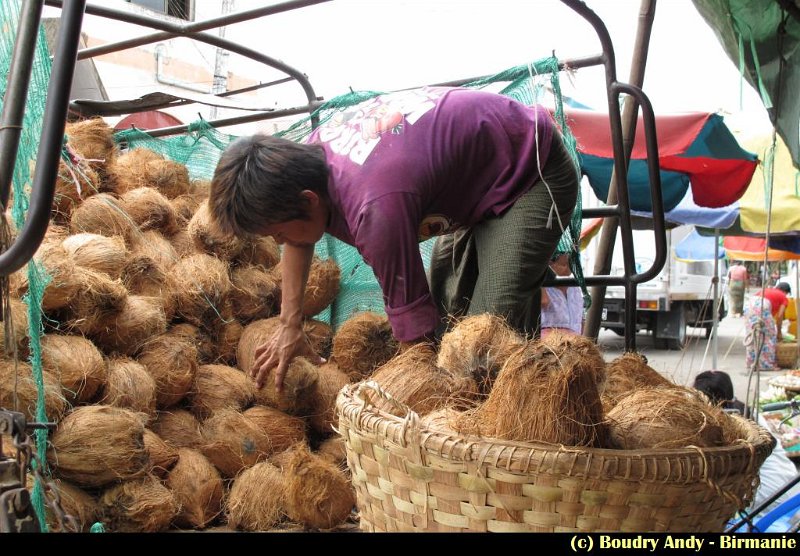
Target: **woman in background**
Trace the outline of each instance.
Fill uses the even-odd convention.
[[[583,310],[583,299],[580,288],[573,286],[571,287],[543,287],[541,305],[541,337],[544,338],[555,330],[576,334],[582,333],[584,315]],[[557,276],[567,277],[571,275],[569,264],[569,258],[567,254],[556,255],[551,259],[550,266]]]

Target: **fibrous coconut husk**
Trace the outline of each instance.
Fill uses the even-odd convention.
[[[218,258],[203,254],[196,254],[179,260],[171,269],[169,281],[177,306],[176,314],[191,323],[201,327],[207,320],[206,316],[218,313],[231,288],[227,264]]]
[[[268,406],[293,415],[304,415],[312,410],[319,377],[319,369],[303,357],[296,357],[289,365],[283,381],[283,388],[281,392],[277,392],[272,374],[267,379],[263,387],[256,390],[255,397],[256,403]]]
[[[154,260],[147,256],[131,256],[122,270],[122,281],[131,294],[157,299],[163,310],[166,320],[170,321],[174,316],[176,309],[176,302],[173,290],[167,286],[167,279],[168,273]]]
[[[633,352],[627,352],[605,365],[606,380],[601,395],[607,413],[623,397],[636,390],[644,388],[671,388],[675,386],[673,382],[663,376],[647,364],[646,359],[640,354]]]
[[[266,433],[271,443],[271,456],[286,450],[297,443],[306,441],[305,424],[301,418],[286,414],[276,409],[260,405],[255,405],[242,413],[245,417]]]
[[[238,319],[245,323],[258,319],[267,318],[273,315],[276,311],[280,296],[279,286],[270,275],[260,267],[253,265],[246,265],[232,270],[230,278],[232,286],[229,296],[234,312]]]
[[[198,353],[198,364],[209,364],[217,361],[217,349],[212,338],[204,331],[198,327],[188,323],[179,323],[173,325],[165,334],[170,337],[181,338],[186,340],[193,344],[196,348]]]
[[[62,324],[63,328],[69,331],[76,331],[86,335],[91,335],[105,324],[108,320],[113,319],[125,308],[128,297],[128,292],[121,280],[109,278],[105,273],[85,269],[76,272],[80,286],[68,306],[57,314],[57,318]]]
[[[332,355],[339,368],[349,376],[352,382],[360,381],[370,376],[373,371],[388,361],[397,354],[398,344],[394,337],[387,317],[370,312],[360,312],[352,316],[341,325],[334,336],[332,347]]]
[[[237,348],[237,366],[246,373],[250,372],[255,362],[255,349],[269,340],[278,329],[280,325],[280,321],[279,317],[273,317],[268,319],[262,319],[254,321],[244,327]]]
[[[145,448],[147,452],[149,461],[148,472],[164,480],[179,460],[179,453],[177,448],[171,446],[153,431],[146,428],[143,437]]]
[[[303,329],[315,353],[326,359],[331,356],[334,333],[332,327],[326,323],[322,321],[314,319],[305,319],[303,325]]]
[[[144,414],[150,419],[154,418],[156,413],[156,382],[143,365],[132,359],[125,357],[113,357],[108,362],[108,374],[107,383],[102,392],[101,403],[112,406],[127,409]]]
[[[156,402],[159,409],[167,408],[177,404],[187,396],[193,387],[198,371],[197,350],[193,344],[187,340],[179,341],[174,336],[163,334],[152,337],[143,344],[137,359],[154,379],[156,384]]]
[[[349,517],[356,502],[353,489],[348,479],[337,466],[333,465],[309,451],[305,445],[299,443],[291,449],[289,459],[284,471],[286,490],[286,508],[289,519],[304,524],[307,528],[329,529],[343,522]]]
[[[622,449],[660,449],[683,448],[690,446],[705,447],[724,446],[723,430],[719,423],[718,408],[714,408],[695,390],[675,385],[671,388],[640,388],[619,399],[617,403],[607,414],[610,434],[615,445]]]
[[[583,349],[586,338],[573,335],[561,335],[558,343],[533,342],[514,352],[503,367],[486,401],[474,410],[465,413],[456,425],[460,432],[526,442],[538,441],[569,446],[612,447],[608,435],[597,385],[598,369],[595,354],[587,356]]]
[[[168,234],[178,231],[177,220],[175,210],[167,198],[157,190],[151,187],[140,187],[125,192],[120,199],[120,205],[123,209],[137,225],[140,231],[153,230],[159,230]]]
[[[242,470],[266,459],[273,452],[273,445],[265,431],[254,422],[246,417],[240,412],[230,409],[220,409],[202,424],[202,432],[204,443],[200,449],[225,477],[234,477]]]
[[[87,198],[98,192],[101,180],[99,175],[88,162],[78,159],[73,160],[69,163],[62,159],[59,163],[59,168],[56,178],[51,215],[52,220],[58,223],[68,223],[74,210]]]
[[[88,163],[101,172],[116,158],[117,150],[114,138],[114,129],[100,117],[94,117],[88,119],[67,123],[65,127],[65,133],[68,145]]]
[[[159,154],[144,148],[138,148],[127,152],[117,157],[113,165],[109,166],[109,181],[113,190],[121,195],[130,190],[145,187],[154,188],[169,200],[188,193],[190,181],[187,168],[183,165],[165,158]]]
[[[153,260],[165,271],[169,271],[174,263],[180,258],[170,240],[158,230],[147,230],[135,236],[132,241],[131,256],[144,256]]]
[[[156,532],[166,530],[178,513],[179,506],[171,490],[166,487],[155,477],[150,475],[141,478],[124,481],[105,490],[99,499],[104,516],[104,520],[110,532]]]
[[[196,450],[188,448],[180,448],[179,453],[180,459],[167,478],[166,485],[173,493],[180,508],[174,523],[180,527],[187,527],[195,529],[202,529],[209,525],[221,512],[224,492],[222,479],[218,471],[213,465],[203,454]]]
[[[457,424],[462,417],[463,412],[453,407],[443,407],[421,418],[420,421],[421,427],[428,429],[455,435],[459,434],[453,424]],[[470,438],[465,435],[464,438]]]
[[[319,446],[316,453],[320,458],[336,466],[341,470],[345,470],[347,466],[347,457],[345,439],[341,436],[337,434],[324,440]]]
[[[173,264],[178,260],[178,256],[171,244],[161,233],[155,230],[149,230],[136,237],[129,257],[125,265],[122,269],[122,279],[131,294],[160,298],[167,320],[171,320],[175,314],[176,302],[172,288],[167,285],[167,277]]]
[[[423,416],[444,406],[468,404],[477,394],[477,385],[472,377],[457,375],[436,365],[436,351],[430,344],[420,343],[410,347],[376,370],[371,379],[378,383],[384,391],[397,401],[409,407],[421,416]],[[396,415],[404,416],[404,412],[395,405],[376,395],[371,400],[380,409]]]
[[[107,368],[102,354],[92,342],[81,336],[52,334],[48,334],[41,337],[41,356],[43,369],[59,379],[64,395],[72,405],[91,402],[104,387],[107,381]]]
[[[176,197],[170,201],[176,214],[178,227],[182,229],[186,228],[194,215],[196,211],[207,197],[199,194],[188,193]]]
[[[474,378],[478,385],[483,396],[489,393],[497,376],[508,357],[526,341],[501,317],[487,313],[465,317],[455,323],[453,327],[442,336],[437,359],[437,365],[456,374]]]
[[[166,331],[166,319],[163,307],[159,298],[130,295],[126,299],[125,304],[119,313],[102,320],[92,332],[92,337],[96,344],[109,353],[115,352],[134,357],[147,340]]]
[[[149,463],[143,440],[144,428],[142,416],[129,410],[102,405],[89,405],[75,408],[61,420],[53,436],[47,458],[57,475],[80,486],[97,487],[116,481],[141,476]]]
[[[187,410],[181,409],[172,409],[170,410],[158,412],[155,420],[150,426],[153,431],[157,434],[169,445],[178,448],[184,447],[193,448],[198,448],[203,444],[203,440],[201,432],[201,424],[193,414]]]
[[[245,265],[256,265],[261,267],[266,270],[273,268],[280,261],[281,253],[280,248],[275,240],[270,236],[250,236],[245,238],[244,246],[241,251],[237,256],[235,260],[238,264]],[[280,285],[280,276],[273,276]]]
[[[38,391],[33,376],[33,370],[29,364],[21,361],[0,360],[0,407],[5,409],[24,413],[28,421],[36,421],[36,407],[38,396]],[[67,409],[67,403],[58,379],[47,371],[42,374],[45,393],[45,411],[48,419],[58,421],[64,414]],[[15,403],[15,381],[16,385],[16,406]]]
[[[202,419],[206,418],[221,409],[227,408],[241,410],[250,405],[255,397],[255,385],[250,377],[238,369],[224,365],[212,364],[198,366],[194,384],[191,390],[190,401],[190,408],[195,415]]]
[[[236,365],[236,356],[239,342],[244,328],[240,322],[234,319],[232,319],[220,324],[214,332],[217,346],[217,362],[229,365]]]
[[[319,259],[315,257],[312,261],[304,295],[302,314],[307,317],[312,317],[320,313],[331,304],[338,294],[340,286],[340,268],[333,259]]]
[[[210,193],[211,180],[207,179],[198,178],[190,180],[189,193],[200,196],[204,198],[208,198]]]
[[[9,305],[10,309],[9,314],[5,314],[4,322],[10,320],[10,329],[15,341],[7,347],[5,343],[5,334],[0,334],[0,357],[9,358],[13,358],[15,350],[18,359],[22,360],[26,360],[29,354],[28,319],[28,306],[22,301],[15,298],[9,298]]]
[[[59,241],[44,241],[34,257],[35,261],[43,266],[50,280],[45,287],[42,297],[42,309],[47,312],[64,308],[73,300],[81,285],[80,274]],[[9,278],[9,290],[14,297],[21,298],[28,293],[29,281],[27,269],[22,269],[12,274]]]
[[[73,517],[79,532],[88,532],[90,528],[97,520],[99,516],[99,504],[95,497],[77,486],[56,478],[53,483],[59,495],[61,507],[66,514]],[[59,527],[57,518],[49,505],[46,510],[46,518],[50,531],[57,532],[66,532],[69,530]]]
[[[337,396],[341,389],[350,382],[349,377],[339,369],[335,362],[329,361],[319,367],[317,382],[310,411],[306,414],[310,426],[317,432],[323,435],[331,434],[338,423],[338,417],[335,406]]]
[[[194,242],[197,249],[226,261],[232,261],[241,253],[245,242],[237,236],[224,234],[214,223],[209,211],[207,201],[204,201],[197,209],[189,223],[187,231]]]
[[[62,246],[68,255],[76,265],[106,274],[109,278],[116,279],[120,278],[122,269],[127,259],[129,253],[123,238],[118,236],[108,237],[99,234],[87,233],[78,233],[67,237],[62,242]]]
[[[198,253],[193,241],[186,230],[181,230],[167,237],[179,258],[183,258]]]
[[[604,387],[606,379],[606,364],[602,354],[594,339],[585,336],[555,331],[541,340],[542,344],[552,348],[557,354],[561,354],[566,350],[578,355],[584,360],[583,364],[589,367],[589,370],[594,372],[594,380],[597,386],[598,391],[602,391]]]
[[[225,504],[225,512],[229,526],[239,530],[258,531],[265,531],[271,529],[285,517],[285,487],[281,471],[269,462],[261,462],[243,471],[234,481]]]
[[[87,199],[73,211],[70,221],[70,230],[72,234],[83,233],[94,233],[109,237],[120,236],[129,244],[137,226],[122,208],[118,200],[108,193],[100,193]]]

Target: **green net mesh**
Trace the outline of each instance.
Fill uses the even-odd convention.
[[[316,247],[316,254],[322,258],[334,258],[341,270],[340,292],[333,304],[316,318],[332,325],[335,329],[356,312],[367,310],[382,314],[385,312],[383,295],[377,279],[369,265],[365,263],[356,249],[326,234]],[[555,106],[555,118],[561,129],[565,144],[575,162],[576,172],[580,172],[575,140],[570,131],[564,115],[560,89],[558,60],[553,56],[525,65],[517,66],[494,75],[463,85],[472,88],[499,88],[498,92],[528,105],[540,102],[546,94],[552,94]],[[122,131],[116,134],[116,140],[132,148],[147,148],[186,165],[192,178],[210,179],[222,151],[235,137],[221,133],[202,120],[192,125],[189,132],[181,136],[158,139],[136,129]],[[297,142],[304,141],[317,125],[327,121],[339,112],[384,93],[376,91],[351,91],[326,102],[311,114],[275,135]],[[557,248],[557,253],[570,253],[570,265],[583,290],[585,300],[589,300],[584,280],[578,251],[581,225],[580,195],[573,216]],[[419,244],[422,258],[427,271],[435,239]]]
[[[28,209],[32,167],[40,139],[51,64],[43,30],[40,29],[34,59],[18,153],[14,169],[12,188],[13,200],[11,215],[16,228],[21,230]],[[47,421],[44,403],[44,389],[42,369],[40,339],[42,328],[41,297],[49,278],[41,265],[31,261],[27,266],[29,292],[23,301],[27,304],[30,330],[30,361],[38,393],[36,420],[42,422]],[[8,76],[20,14],[20,2],[16,0],[0,2],[0,73]],[[43,486],[37,478],[33,492],[33,502],[42,530],[47,531]],[[47,442],[47,430],[37,430],[35,434],[38,461],[46,462],[45,453]],[[0,98],[4,98],[8,84],[8,80],[1,80],[0,85]],[[42,469],[42,473],[47,473],[47,469]]]

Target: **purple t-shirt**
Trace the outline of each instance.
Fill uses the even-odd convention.
[[[373,270],[382,287],[387,314],[397,340],[409,342],[433,331],[439,315],[431,298],[418,245],[420,241],[472,225],[503,212],[534,184],[548,157],[554,126],[550,113],[544,107],[529,107],[504,96],[487,92],[455,88],[431,87],[379,96],[340,113],[313,132],[308,141],[323,145],[330,170],[328,190],[332,203],[328,233],[355,247]]]

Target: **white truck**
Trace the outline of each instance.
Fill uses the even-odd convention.
[[[678,260],[675,255],[675,246],[691,232],[693,227],[689,225],[682,225],[666,231],[668,255],[664,268],[656,278],[637,287],[636,332],[645,331],[652,332],[656,348],[682,349],[686,343],[687,326],[705,328],[707,338],[711,333],[713,321],[713,292],[714,260],[706,260],[690,262]],[[601,326],[622,335],[625,331],[624,316],[624,291],[622,287],[608,287],[603,301],[602,320]],[[639,272],[651,267],[655,254],[653,232],[649,230],[633,230],[635,260]],[[618,234],[611,270],[612,275],[623,275],[622,247]],[[724,258],[719,260],[719,294],[722,298],[724,278],[728,273]],[[724,318],[726,313],[724,301],[719,304],[719,319]]]

